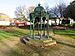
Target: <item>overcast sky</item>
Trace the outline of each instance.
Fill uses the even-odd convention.
[[[41,3],[43,7],[47,6],[47,5],[51,7],[56,6],[54,5],[61,3],[59,2],[63,2],[67,4],[67,5],[72,1],[74,0],[0,0],[0,13],[3,13],[8,15],[9,17],[14,18],[15,17],[15,13],[13,12],[17,9],[15,8],[19,6],[24,6],[25,4],[26,7],[33,6],[37,6],[38,3]]]

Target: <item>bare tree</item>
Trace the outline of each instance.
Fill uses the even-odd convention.
[[[17,19],[22,21],[27,20],[26,17],[27,10],[26,10],[25,6],[20,6],[16,8],[15,14],[17,18]]]
[[[34,6],[31,6],[27,8],[27,18],[29,18],[29,14],[33,12],[35,8]]]
[[[66,6],[63,2],[62,4],[58,5],[58,10],[61,18],[62,16],[63,18],[63,12],[66,8]]]
[[[49,6],[46,6],[46,9],[52,19],[53,18],[59,18],[59,22],[60,22],[60,18],[63,17],[63,11],[64,11],[66,7],[65,3],[60,3],[62,4],[57,5],[54,7],[53,8],[49,8]],[[57,24],[56,21],[56,19],[55,20],[55,24]]]
[[[31,6],[27,8],[24,6],[20,6],[16,8],[15,14],[18,20],[25,21],[27,21],[29,17],[29,13],[30,15],[31,11],[32,13],[35,7],[33,6]]]
[[[59,12],[57,7],[55,5],[55,7],[50,9],[50,13],[52,13],[56,16],[54,17],[59,17]]]
[[[65,3],[61,3],[63,4],[60,4],[50,9],[50,12],[54,14],[57,18],[63,17],[63,12],[66,7]]]
[[[28,6],[28,12],[31,13],[34,11],[35,7],[34,6],[30,6],[29,8]]]

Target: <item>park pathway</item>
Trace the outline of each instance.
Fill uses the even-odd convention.
[[[20,38],[13,37],[11,38],[5,39],[0,41],[0,56],[10,56],[10,55],[14,48],[17,43],[18,45],[19,39]]]

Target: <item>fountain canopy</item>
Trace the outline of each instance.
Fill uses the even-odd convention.
[[[38,35],[41,39],[43,35],[44,38],[45,34],[47,36],[49,36],[48,28],[49,26],[48,22],[49,20],[49,15],[45,9],[39,4],[38,5],[34,10],[33,12],[29,14],[30,16],[30,22],[33,23],[30,27],[30,31],[31,37],[32,35],[34,39],[35,37],[35,35]],[[35,31],[37,27],[37,32],[39,33],[36,34]],[[47,23],[44,22],[47,21]]]
[[[50,38],[49,33],[49,15],[42,6],[41,7],[39,3],[38,6],[33,10],[35,11],[29,14],[30,16],[30,24],[31,22],[30,27],[30,36],[29,36],[22,38],[22,42],[24,42],[26,45],[26,43],[31,45],[29,46],[33,45],[37,47],[42,47],[43,48],[47,46],[55,45],[56,43],[57,42],[51,39],[53,38]],[[45,21],[46,21],[46,22],[45,23]],[[29,37],[29,38],[28,39],[28,37]]]
[[[31,20],[36,18],[37,17],[41,18],[42,17],[43,18],[44,17],[48,18],[49,15],[43,7],[39,4],[38,5],[34,10],[34,12],[30,13],[30,18]]]

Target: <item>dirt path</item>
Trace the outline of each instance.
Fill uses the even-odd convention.
[[[0,56],[9,56],[15,46],[19,41],[19,38],[14,37],[9,39],[5,39],[1,41],[0,42]]]

